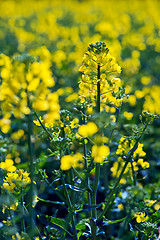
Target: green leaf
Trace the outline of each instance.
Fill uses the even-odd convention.
[[[125,216],[124,218],[116,220],[112,220],[104,219],[103,224],[104,225],[112,224],[121,222],[125,220],[126,218]]]
[[[82,231],[80,230],[85,230],[86,226],[85,223],[80,223],[76,225],[76,230]]]
[[[79,188],[70,184],[65,184],[65,185],[67,189],[71,189],[77,192],[84,192],[85,190],[86,189]],[[56,188],[58,190],[63,189],[63,185],[61,185]]]
[[[83,206],[83,204],[79,206],[75,212],[76,214],[82,212],[95,209],[100,207],[102,204],[96,204],[90,205],[84,204]]]
[[[154,222],[152,223],[158,224],[160,221],[160,210],[157,211],[149,217],[149,221]]]
[[[54,204],[61,205],[65,205],[65,203],[63,202],[53,201],[47,200],[37,197],[38,200],[49,204]]]
[[[71,227],[67,222],[62,219],[57,218],[46,215],[44,216],[40,215],[42,216],[38,216],[38,218],[42,223],[47,224],[53,227],[59,231],[63,231],[62,230],[66,232],[69,236],[73,237],[73,235],[66,229],[71,229]]]

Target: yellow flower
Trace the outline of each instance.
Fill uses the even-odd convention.
[[[84,55],[83,60],[83,64],[80,68],[79,71],[83,72],[82,73],[82,77],[79,83],[79,98],[81,99],[81,103],[84,103],[87,99],[88,98],[92,101],[92,105],[95,106],[96,99],[97,93],[97,82],[99,81],[100,83],[101,99],[101,109],[106,108],[106,104],[111,105],[111,104],[115,106],[116,107],[120,107],[124,99],[123,95],[121,99],[117,93],[119,93],[119,88],[122,86],[121,81],[119,78],[115,78],[115,76],[111,76],[109,81],[106,79],[108,73],[108,75],[112,73],[117,74],[121,73],[121,68],[117,63],[115,58],[109,53],[109,49],[107,48],[105,43],[101,42],[97,42],[94,44],[90,44],[88,48],[88,50]],[[98,80],[97,78],[97,73],[98,65],[100,68],[100,75]],[[88,113],[92,115],[92,110],[88,108]],[[111,106],[111,112],[115,111]]]
[[[3,184],[3,188],[6,189],[12,193],[17,190],[21,188],[22,187],[26,187],[29,183],[30,185],[31,180],[29,176],[29,173],[28,173],[21,169],[20,169],[13,172],[8,172],[6,177],[3,179],[4,183]]]
[[[67,125],[64,129],[64,131],[66,134],[70,134],[71,132],[71,128],[68,126]]]
[[[141,83],[144,85],[148,85],[150,83],[151,79],[151,77],[149,76],[143,76],[141,79]]]
[[[0,168],[7,170],[8,172],[12,172],[16,171],[16,167],[12,165],[14,164],[14,163],[12,159],[6,159],[5,162],[1,162],[0,164]]]
[[[136,97],[134,95],[130,95],[128,99],[128,101],[131,106],[135,106],[136,104]]]
[[[157,212],[160,208],[160,204],[158,203],[157,202],[154,206],[154,208]]]
[[[11,138],[15,140],[17,140],[21,138],[21,136],[22,138],[24,134],[24,130],[21,129],[16,132],[12,133]]]
[[[109,155],[110,151],[109,147],[107,146],[100,146],[94,145],[92,148],[92,157],[93,157],[95,162],[100,163],[102,163],[107,156]]]
[[[120,205],[119,203],[117,207],[122,211],[124,208],[123,204],[121,202]]]
[[[28,54],[22,54],[21,56],[17,56],[12,59],[0,54],[1,65],[4,65],[4,62],[8,62],[4,59],[8,59],[9,63],[10,64],[6,63],[7,67],[3,66],[0,72],[2,79],[2,83],[0,87],[0,98],[2,109],[2,119],[0,119],[0,127],[3,133],[7,133],[9,131],[11,123],[10,118],[12,113],[15,118],[22,118],[30,113],[30,108],[28,105],[28,97],[31,107],[35,110],[42,111],[46,111],[45,119],[53,123],[53,121],[59,119],[59,112],[60,108],[58,100],[58,93],[52,93],[50,88],[54,86],[55,83],[52,77],[51,64],[46,61],[40,57],[42,61],[36,61],[36,58]],[[14,138],[18,138],[14,133]],[[36,121],[35,124],[39,124]],[[8,113],[10,116],[7,116]]]
[[[146,205],[150,207],[153,205],[154,205],[154,203],[158,200],[145,200]]]
[[[148,217],[146,216],[145,218],[145,213],[143,212],[139,212],[134,215],[134,216],[136,219],[137,223],[145,222],[146,221]]]
[[[133,113],[129,112],[124,112],[124,116],[127,120],[131,120],[133,116]]]
[[[72,93],[72,94],[65,98],[66,103],[67,102],[71,102],[78,99],[78,94],[76,93]]]
[[[80,153],[77,153],[73,155],[66,155],[61,158],[61,164],[60,168],[65,171],[70,169],[72,166],[75,167],[82,167],[83,157],[84,156]]]
[[[72,119],[74,120],[72,121],[70,127],[72,128],[70,129],[78,127],[80,125],[78,124],[79,122],[78,118],[74,118],[76,119]]]
[[[78,130],[79,134],[83,137],[88,137],[94,135],[97,131],[98,133],[98,128],[96,124],[92,122],[89,122],[85,125],[81,125]]]

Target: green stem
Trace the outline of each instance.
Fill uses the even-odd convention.
[[[135,187],[137,184],[136,176],[135,173],[132,160],[131,158],[131,164],[132,174]]]
[[[100,65],[98,65],[97,74],[97,111],[99,114],[100,110]]]
[[[21,188],[21,192],[22,196],[21,199],[22,211],[22,215],[21,224],[21,228],[23,232],[26,232],[25,225],[24,212],[24,206],[23,208],[24,202],[23,189],[24,188]]]
[[[35,111],[34,113],[36,116],[39,122],[42,127],[46,132],[48,135],[49,139],[52,139],[54,137],[52,135],[45,126],[40,119],[37,113]]]
[[[137,149],[138,143],[140,140],[148,125],[148,122],[147,122],[141,134],[137,139],[133,147],[128,154],[127,159],[126,157],[126,161],[118,178],[116,182],[114,187],[113,188],[111,192],[108,200],[103,211],[102,211],[97,220],[97,222],[101,220],[107,211],[113,196],[117,188],[119,183],[126,168],[135,150]]]
[[[95,177],[93,190],[93,194],[91,198],[91,202],[92,204],[96,204],[97,191],[98,187],[100,171],[100,163],[96,163],[95,173]],[[100,113],[100,65],[98,65],[97,72],[97,113]],[[92,215],[93,219],[91,226],[92,230],[92,240],[95,240],[96,238],[96,234],[97,230],[96,221],[95,221],[97,217],[97,209],[93,209],[92,211]]]
[[[29,200],[28,208],[29,210],[29,221],[28,225],[29,235],[30,236],[32,240],[35,232],[35,228],[33,224],[35,217],[34,210],[32,205],[34,197],[34,162],[33,158],[34,154],[33,141],[32,142],[33,134],[33,123],[32,106],[30,101],[28,89],[26,87],[27,99],[27,105],[30,110],[30,112],[27,116],[28,124],[28,147],[29,159],[30,163],[29,168],[31,182],[30,185],[29,194],[28,192]]]
[[[66,201],[60,193],[54,189],[46,178],[45,179],[43,175],[38,168],[37,169],[40,175],[43,180],[44,181],[45,181],[47,185],[51,188],[54,193],[58,196],[60,200],[66,203]]]
[[[91,192],[89,180],[88,169],[87,154],[87,144],[85,142],[86,139],[85,138],[83,142],[84,150],[84,154],[85,164],[85,168],[87,172],[86,181],[85,179],[85,184],[89,190],[87,193],[88,205],[91,205]],[[83,120],[83,124],[86,124],[85,115],[83,115],[82,120]],[[92,211],[89,210],[89,217],[90,219],[92,215]]]
[[[90,192],[92,191],[90,187],[86,181],[84,181],[84,180],[79,173],[73,166],[72,168],[74,172],[81,181],[85,183],[86,189],[89,193]]]
[[[35,217],[34,214],[33,206],[32,205],[34,197],[34,170],[33,155],[33,151],[32,134],[32,124],[33,120],[32,118],[32,114],[31,112],[28,116],[28,146],[30,162],[30,178],[31,180],[29,194],[29,217],[30,215],[29,224],[29,231],[31,238],[34,234],[34,229],[33,222]]]
[[[97,190],[99,181],[100,169],[100,164],[98,163],[96,164],[95,175],[94,183],[93,194],[91,200],[92,200],[92,204],[96,204]],[[97,216],[96,211],[97,213],[96,209],[91,210],[93,211],[93,218],[95,218],[96,220]]]
[[[71,201],[66,187],[64,179],[63,171],[61,171],[62,177],[62,183],[64,192],[67,202],[69,210],[69,212],[71,219],[73,230],[74,240],[75,240],[79,239],[77,237],[76,227],[75,220],[75,215],[74,210],[73,210]]]
[[[111,139],[112,136],[114,131],[115,131],[116,127],[115,125],[115,128],[112,129],[107,143],[108,145],[110,143]],[[118,111],[117,114],[116,118],[116,122],[115,122],[117,126],[117,121],[118,123],[120,109],[116,110]]]
[[[70,181],[71,185],[75,186],[74,185],[74,180],[73,182],[74,177],[73,170],[72,167],[70,170],[69,168]],[[71,191],[70,195],[71,201],[74,206],[75,203],[75,191]]]
[[[40,232],[33,219],[32,218],[33,224],[33,225],[35,229],[36,234],[40,235],[39,236],[39,239],[42,240],[42,237]],[[26,216],[27,215],[28,217],[29,213],[26,207],[25,206],[24,204],[23,207],[24,210],[23,210]]]

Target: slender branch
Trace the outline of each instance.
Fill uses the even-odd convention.
[[[84,180],[85,184],[89,190],[87,194],[88,204],[89,205],[91,205],[91,192],[89,178],[88,173],[88,169],[87,154],[87,144],[85,142],[85,138],[83,142],[84,150],[84,154],[85,164],[85,168],[87,172],[86,180],[85,181]],[[83,119],[83,124],[86,124],[85,115],[83,115],[82,121]],[[89,218],[91,218],[92,214],[92,212],[93,211],[89,210]]]
[[[32,114],[31,112],[28,116],[28,146],[30,161],[30,176],[31,180],[29,194],[29,214],[30,218],[29,223],[29,231],[31,238],[34,234],[34,229],[35,229],[33,225],[34,217],[35,219],[33,207],[32,205],[34,196],[34,170],[33,155],[33,151],[32,134],[32,124],[33,120],[32,118]]]
[[[80,175],[78,171],[73,167],[72,168],[74,172],[81,181],[85,183],[86,187],[86,189],[89,193],[90,192],[92,191],[90,187],[87,182],[88,181],[84,181],[84,180]]]
[[[51,189],[59,198],[61,200],[66,203],[66,201],[60,193],[54,189],[46,178],[44,178],[43,174],[42,174],[38,168],[37,169],[40,175],[44,182],[45,180],[46,183]]]
[[[137,184],[137,182],[135,173],[133,163],[131,158],[131,162],[130,160],[131,164],[132,174],[135,187]]]
[[[23,232],[26,232],[25,225],[24,213],[24,209],[23,204],[24,206],[24,200],[23,189],[21,186],[21,194],[22,194],[21,198],[22,212],[23,218],[22,216],[21,223],[21,228]]]
[[[98,65],[98,67],[97,72],[98,70],[97,77],[98,80],[97,85],[97,112],[100,112],[100,65]]]
[[[115,128],[112,129],[107,143],[108,145],[110,143],[111,139],[112,136],[114,131],[115,131],[116,127],[115,125]],[[118,110],[115,123],[117,124],[119,117],[119,112],[120,112],[118,108],[117,112]]]
[[[32,219],[33,224],[36,232],[38,233],[40,240],[42,240],[42,237],[40,232],[37,226],[36,225],[35,221]],[[26,207],[24,206],[26,205],[23,205],[23,209],[26,215],[27,215],[28,217],[29,213]]]
[[[40,119],[37,113],[35,111],[34,113],[36,116],[39,122],[42,127],[46,132],[47,133],[49,138],[52,139],[54,137],[52,135],[45,126]]]
[[[73,210],[71,201],[67,190],[66,187],[64,179],[63,171],[61,171],[62,177],[62,183],[64,192],[67,202],[69,210],[69,214],[70,212],[71,219],[73,230],[74,239],[77,240],[76,223],[75,225],[75,215],[74,210]]]
[[[107,211],[113,196],[117,188],[119,183],[126,168],[135,150],[137,149],[138,143],[143,135],[148,125],[148,122],[147,122],[141,134],[137,139],[133,147],[129,152],[127,158],[126,156],[126,161],[118,178],[116,182],[114,187],[113,188],[111,192],[108,200],[103,211],[102,211],[97,220],[97,222],[101,220]]]

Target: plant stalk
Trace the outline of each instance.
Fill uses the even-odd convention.
[[[113,196],[118,186],[124,172],[129,162],[130,161],[133,154],[136,149],[137,149],[138,143],[140,140],[146,129],[148,125],[148,122],[147,122],[141,134],[137,139],[133,147],[128,154],[128,155],[126,159],[125,165],[124,165],[120,174],[116,182],[114,187],[113,188],[111,192],[108,200],[103,211],[102,211],[97,220],[97,222],[101,220],[107,211]]]
[[[93,194],[91,198],[91,202],[92,204],[96,204],[97,191],[98,187],[100,171],[100,163],[96,163],[95,173],[95,177],[93,190]],[[97,74],[97,101],[96,112],[99,113],[100,113],[100,66],[98,63]],[[96,238],[97,227],[96,224],[97,213],[97,209],[93,209],[92,212],[92,216],[93,220],[91,225],[92,229],[92,240],[95,240]]]
[[[30,178],[31,180],[29,194],[29,233],[31,237],[34,235],[34,226],[33,224],[35,216],[34,217],[34,212],[32,204],[33,203],[34,195],[34,181],[33,183],[34,175],[34,170],[33,155],[33,151],[32,134],[32,125],[33,117],[32,119],[32,114],[31,112],[28,116],[28,146],[30,162],[29,171],[30,169]]]
[[[69,212],[71,219],[73,229],[73,233],[74,239],[75,240],[79,239],[77,237],[76,227],[75,220],[75,215],[74,210],[73,210],[71,201],[66,187],[65,184],[64,178],[63,171],[61,171],[62,177],[62,183],[64,192],[67,202],[69,210]]]
[[[90,185],[88,173],[88,169],[87,154],[87,144],[85,142],[86,139],[85,138],[83,142],[84,150],[84,154],[85,164],[85,168],[87,172],[86,180],[85,181],[85,185],[86,185],[88,189],[90,189]],[[88,191],[87,193],[88,205],[91,205],[91,191]],[[85,115],[83,115],[82,120],[83,120],[83,124],[86,124]],[[89,217],[90,219],[92,215],[92,211],[90,210],[89,210]]]

